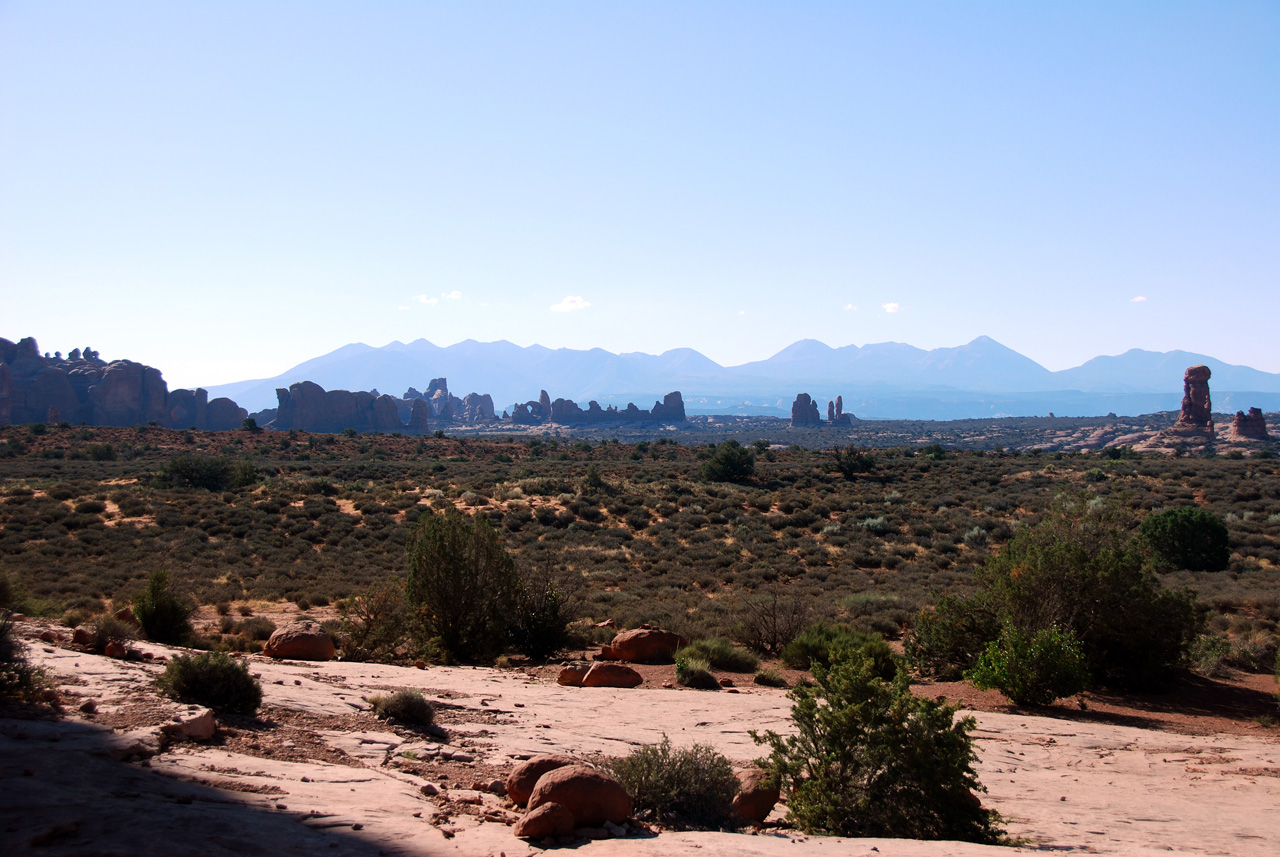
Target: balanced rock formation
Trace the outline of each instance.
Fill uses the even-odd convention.
[[[302,620],[293,622],[273,632],[263,650],[263,654],[271,658],[313,661],[331,661],[336,651],[332,639],[326,630],[316,622]]]
[[[792,406],[791,417],[791,427],[813,427],[821,425],[822,421],[819,412],[817,403],[806,393],[799,393]]]
[[[627,820],[632,810],[631,801],[625,790],[617,780],[601,771],[583,764],[573,764],[547,772],[539,779],[528,801],[530,812],[545,804],[556,803],[568,809],[573,815],[575,827],[598,827],[607,822],[619,824]]]
[[[619,633],[608,646],[602,647],[602,654],[606,659],[642,663],[670,663],[674,658],[675,652],[688,643],[685,638],[675,633],[658,629],[640,628]]]
[[[1233,418],[1229,436],[1238,440],[1271,440],[1263,413],[1260,408],[1251,407],[1247,415],[1242,411],[1237,411]]]
[[[1187,368],[1184,374],[1184,394],[1181,404],[1180,415],[1176,425],[1181,428],[1198,429],[1212,435],[1213,431],[1210,392],[1208,382],[1211,376],[1211,371],[1208,366],[1198,365]]]

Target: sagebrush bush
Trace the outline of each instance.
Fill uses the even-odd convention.
[[[712,668],[728,672],[743,673],[754,672],[759,664],[759,658],[749,651],[737,648],[730,641],[720,638],[702,638],[694,641],[676,652],[677,660],[682,657],[705,660]]]
[[[984,791],[972,766],[976,759],[970,734],[976,724],[972,717],[955,718],[958,708],[912,694],[906,673],[900,671],[890,683],[879,679],[871,659],[851,653],[834,661],[830,668],[814,667],[815,685],[790,690],[795,735],[784,737],[772,731],[751,736],[772,751],[764,763],[788,792],[788,820],[803,831],[854,837],[881,837],[994,842],[999,835],[997,814],[982,807],[974,792]]]
[[[1072,632],[1056,628],[1041,629],[1029,634],[1008,626],[997,641],[989,643],[973,668],[964,675],[966,679],[981,689],[997,689],[1018,706],[1041,706],[1050,704],[1057,699],[1078,694],[1087,688],[1088,668],[1078,641]]]
[[[829,666],[841,651],[846,649],[860,654],[870,659],[878,676],[885,679],[892,678],[898,668],[889,647],[878,633],[861,631],[845,626],[820,621],[813,624],[782,650],[783,664],[793,669],[811,669],[815,666]]]
[[[908,661],[920,674],[946,681],[959,679],[966,670],[972,668],[987,643],[999,635],[1000,625],[999,619],[987,601],[978,597],[961,598],[953,595],[944,595],[933,605],[922,608],[904,641],[904,652]]]
[[[687,748],[674,748],[665,734],[660,744],[640,746],[628,756],[607,760],[604,766],[621,784],[631,797],[637,817],[684,829],[719,829],[736,827],[731,805],[739,789],[739,783],[729,760],[710,746],[695,744]]]
[[[109,642],[116,642],[125,643],[138,638],[138,631],[134,626],[108,613],[104,613],[92,618],[87,627],[90,637],[88,648],[99,653],[103,652]]]
[[[373,696],[368,699],[374,715],[380,719],[391,720],[407,725],[421,727],[428,727],[434,722],[435,714],[434,706],[418,690],[402,689],[386,696],[380,695]]]
[[[757,671],[754,677],[754,683],[763,686],[780,688],[781,687],[788,687],[788,683],[784,677],[775,670],[769,669]]]
[[[171,660],[162,675],[156,680],[157,686],[162,693],[181,702],[202,705],[223,713],[252,715],[261,706],[262,694],[260,682],[250,674],[246,665],[221,652],[204,652],[197,655],[182,655]]]
[[[1141,524],[1139,531],[1154,554],[1159,568],[1165,570],[1179,569],[1205,571],[1221,571],[1228,567],[1230,560],[1230,534],[1222,518],[1211,511],[1196,507],[1182,507],[1150,515]]]
[[[713,690],[719,690],[721,686],[718,681],[711,672],[711,666],[705,659],[693,657],[677,657],[675,664],[675,675],[679,684],[696,689]]]
[[[144,633],[153,641],[166,644],[178,644],[192,634],[190,619],[196,608],[192,600],[174,592],[168,570],[160,569],[152,573],[147,588],[135,599],[134,612]]]

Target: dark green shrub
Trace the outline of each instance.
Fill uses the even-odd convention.
[[[113,461],[117,459],[116,451],[113,445],[109,443],[91,443],[84,446],[83,451],[87,458],[93,461]]]
[[[388,696],[377,695],[368,699],[374,715],[380,719],[393,720],[406,725],[421,727],[431,726],[434,721],[435,713],[434,706],[417,690],[401,689]]]
[[[677,682],[681,685],[696,689],[711,690],[719,690],[721,686],[718,681],[711,672],[711,666],[705,659],[686,657],[677,657],[675,664],[675,673]]]
[[[738,441],[731,439],[720,443],[710,458],[701,464],[700,473],[704,480],[738,482],[747,480],[755,474],[755,453],[751,448],[742,446]]]
[[[0,699],[16,699],[27,701],[34,699],[44,682],[44,673],[39,669],[31,666],[26,659],[23,644],[17,640],[13,632],[13,620],[9,614],[3,612],[0,616]]]
[[[1078,642],[1072,633],[1055,628],[1041,629],[1029,634],[1010,627],[1004,630],[998,640],[989,644],[965,678],[981,689],[997,689],[1018,706],[1040,706],[1047,705],[1060,698],[1078,694],[1086,688],[1088,677],[1087,665]]]
[[[163,484],[178,487],[202,488],[211,491],[222,491],[231,487],[234,476],[232,461],[227,456],[209,456],[196,453],[182,453],[163,463],[158,474],[159,481]]]
[[[249,673],[247,666],[220,652],[204,652],[197,655],[185,655],[174,658],[156,682],[161,693],[182,702],[206,706],[222,713],[251,715],[257,711],[261,703],[262,693],[259,681]]]
[[[482,660],[501,652],[508,642],[519,599],[520,581],[515,566],[494,529],[483,516],[467,519],[451,508],[447,513],[423,515],[410,538],[408,550],[409,572],[406,593],[410,606],[416,611],[424,637],[437,640],[449,657]]]
[[[721,638],[704,638],[694,641],[676,653],[677,660],[682,657],[705,660],[712,668],[724,671],[739,673],[755,672],[760,659],[749,651],[737,648],[730,642]]]
[[[1150,687],[1162,683],[1179,664],[1200,629],[1193,594],[1166,589],[1144,563],[1144,543],[1134,536],[1132,515],[1116,504],[1088,498],[1063,496],[1036,526],[1024,529],[974,575],[984,598],[989,599],[1002,624],[1028,634],[1053,626],[1073,632],[1082,647],[1093,683],[1120,688]]]
[[[395,581],[385,581],[368,587],[361,593],[339,603],[340,626],[339,637],[342,641],[342,656],[343,660],[385,662],[395,658],[398,648],[404,644],[409,633],[409,610],[405,598],[403,585]]]
[[[850,480],[855,479],[857,475],[872,472],[876,466],[876,460],[870,453],[850,445],[845,449],[835,448],[835,466],[845,479]]]
[[[828,667],[842,650],[848,650],[868,658],[872,663],[876,675],[883,679],[892,678],[898,669],[890,649],[880,634],[864,632],[840,625],[819,621],[808,628],[782,650],[781,657],[783,664],[793,669],[811,669],[816,666]]]
[[[1228,529],[1222,518],[1208,510],[1195,507],[1183,507],[1151,515],[1142,522],[1139,531],[1154,554],[1158,568],[1164,570],[1181,569],[1199,571],[1221,571],[1228,567],[1230,560],[1230,538]]]
[[[535,660],[545,660],[569,644],[569,626],[577,616],[577,600],[569,597],[551,572],[545,569],[537,569],[523,575],[520,583],[515,621],[510,631],[511,643],[516,650]]]
[[[191,600],[174,592],[168,570],[160,569],[152,573],[147,587],[135,600],[134,613],[144,633],[153,641],[168,644],[178,644],[192,634],[190,619],[196,608]]]
[[[604,766],[622,785],[631,798],[637,817],[680,829],[719,829],[735,827],[731,804],[739,789],[739,783],[729,760],[710,746],[696,744],[684,749],[673,749],[665,734],[660,744],[640,746],[628,756],[608,760]]]
[[[907,674],[900,671],[891,683],[877,678],[872,660],[852,654],[836,660],[830,668],[814,667],[815,686],[790,690],[796,735],[785,737],[771,731],[752,737],[772,750],[764,764],[789,792],[787,820],[805,832],[845,836],[961,840],[993,843],[999,835],[996,813],[983,808],[973,792],[984,791],[971,764],[976,760],[970,734],[976,724],[972,717],[955,718],[957,708],[911,694]]]
[[[920,674],[943,680],[957,680],[974,665],[987,644],[999,635],[1000,623],[996,614],[984,600],[976,597],[966,598],[944,595],[935,604],[921,609],[904,641],[904,650],[907,660]]]

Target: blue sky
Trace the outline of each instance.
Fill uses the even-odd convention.
[[[866,3],[340,3],[0,2],[0,337],[36,335],[45,351],[85,346],[159,366],[172,387],[265,377],[349,342],[494,340],[623,351],[693,347],[726,365],[761,359],[803,337],[837,346],[894,340],[934,348],[989,335],[1055,370],[1132,347],[1191,350],[1276,373],[1280,358],[1280,5],[1274,2]]]

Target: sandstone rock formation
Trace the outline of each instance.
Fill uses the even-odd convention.
[[[91,425],[128,425],[155,424],[172,428],[239,429],[247,413],[228,398],[208,402],[206,390],[168,390],[159,370],[130,360],[103,361],[93,348],[74,349],[67,355],[41,356],[35,339],[28,337],[15,343],[0,338],[0,425],[63,420]]]
[[[513,826],[513,832],[516,837],[530,839],[543,839],[549,837],[569,836],[575,827],[575,817],[572,811],[558,803],[549,802],[541,805],[526,814]]]
[[[757,824],[764,822],[780,798],[780,789],[765,771],[759,768],[736,771],[740,786],[739,793],[735,796],[732,806],[734,815],[744,823]]]
[[[410,386],[403,399],[408,402],[419,400],[428,403],[430,416],[442,422],[459,421],[466,423],[475,423],[495,420],[493,401],[489,394],[470,393],[462,400],[449,392],[446,378],[431,379],[425,394]]]
[[[1247,415],[1242,411],[1237,411],[1233,418],[1229,434],[1233,438],[1237,440],[1270,440],[1266,421],[1260,408],[1251,407]]]
[[[819,414],[817,403],[806,393],[799,393],[793,403],[791,414],[791,427],[812,427],[821,425],[821,418]]]
[[[1177,427],[1203,429],[1209,434],[1213,434],[1210,393],[1208,382],[1211,376],[1211,371],[1208,366],[1199,365],[1189,367],[1184,374],[1184,392]]]
[[[589,671],[592,665],[585,663],[575,663],[563,667],[559,673],[557,679],[557,683],[563,686],[574,686],[578,687],[582,686],[583,680]]]
[[[531,758],[517,766],[508,776],[505,785],[507,795],[518,807],[526,805],[539,779],[545,774],[553,770],[578,763],[572,756],[557,754],[544,754]]]
[[[325,661],[332,660],[335,650],[333,642],[327,631],[316,622],[303,620],[291,623],[273,632],[263,650],[263,654],[271,658],[313,661]]]
[[[643,678],[639,672],[621,664],[600,662],[592,665],[582,680],[581,686],[585,688],[594,687],[629,688],[637,687],[643,683]]]
[[[607,822],[619,824],[627,820],[632,810],[631,800],[617,780],[597,769],[581,764],[575,764],[551,770],[539,779],[528,801],[530,812],[547,803],[558,803],[573,813],[574,827],[598,827]]]
[[[602,652],[608,659],[642,663],[670,663],[678,649],[687,644],[685,638],[672,632],[656,629],[641,628],[622,632],[615,636],[610,645],[602,648]]]
[[[428,430],[427,403],[419,399],[409,403],[405,410],[409,416],[407,425],[401,418],[402,400],[388,395],[378,395],[372,391],[326,390],[313,382],[305,381],[290,385],[289,389],[277,388],[278,405],[270,428],[286,431],[292,429],[315,432],[338,433],[350,428],[363,432],[422,434]],[[211,422],[214,403],[209,404]]]
[[[590,401],[585,411],[572,400],[559,398],[552,401],[544,389],[539,400],[515,405],[509,419],[516,424],[524,425],[548,422],[564,425],[582,425],[633,422],[684,422],[687,418],[681,393],[676,391],[666,394],[661,402],[656,402],[651,410],[640,410],[634,403],[630,403],[622,410],[613,405],[602,409],[597,401]]]

